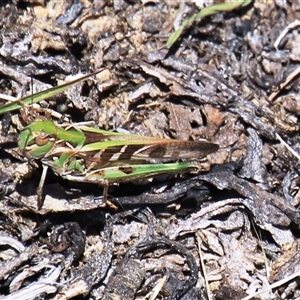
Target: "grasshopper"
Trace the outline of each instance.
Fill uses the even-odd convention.
[[[37,120],[25,127],[19,135],[18,142],[19,148],[26,157],[31,160],[41,160],[43,171],[37,191],[38,203],[38,208],[42,207],[42,190],[47,171],[49,167],[59,176],[67,180],[92,183],[104,186],[104,197],[106,198],[109,184],[147,178],[162,174],[190,172],[198,170],[197,160],[217,150],[219,145],[205,141],[188,141],[150,137],[107,131],[95,128],[73,124],[56,124],[50,120]],[[99,72],[99,71],[82,77],[72,82],[30,96],[34,103],[61,92],[71,85]],[[0,107],[0,113],[17,109],[29,102],[29,96],[17,101],[17,102]]]

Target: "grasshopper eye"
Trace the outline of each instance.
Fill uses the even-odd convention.
[[[37,136],[36,136],[34,141],[36,145],[41,146],[43,146],[49,142],[49,136],[46,132],[42,131],[41,130]]]

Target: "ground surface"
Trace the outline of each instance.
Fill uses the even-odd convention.
[[[299,267],[298,241],[300,217],[297,207],[299,203],[298,173],[299,127],[299,23],[300,5],[295,1],[269,1],[265,4],[256,1],[244,8],[206,18],[190,26],[170,50],[164,48],[167,38],[185,17],[198,11],[202,4],[174,1],[51,1],[35,0],[0,3],[0,91],[3,96],[21,97],[63,82],[72,75],[85,74],[103,67],[107,70],[55,97],[39,104],[63,115],[59,120],[51,115],[46,116],[60,123],[64,117],[69,123],[92,121],[94,125],[107,130],[123,128],[137,134],[191,140],[203,138],[219,145],[220,149],[209,156],[202,165],[203,173],[159,177],[151,181],[120,184],[109,189],[109,199],[119,208],[103,207],[103,189],[97,185],[69,182],[49,171],[44,188],[44,205],[39,211],[36,206],[36,190],[41,173],[41,163],[28,162],[17,149],[17,135],[25,125],[27,113],[17,111],[2,116],[0,167],[1,200],[0,205],[0,299],[72,299],[80,295],[81,299],[155,299],[155,292],[159,291],[156,299],[300,299],[296,278]],[[28,108],[33,118],[46,117],[40,109]]]

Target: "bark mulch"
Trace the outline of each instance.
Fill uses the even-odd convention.
[[[165,46],[167,39],[186,17],[200,10],[208,1],[135,1],[75,0],[71,1],[20,0],[0,2],[0,97],[21,97],[60,84],[81,74],[85,74],[104,67],[105,71],[71,88],[66,92],[35,105],[1,116],[0,159],[0,299],[245,299],[300,299],[298,278],[300,274],[299,235],[300,213],[299,171],[300,59],[300,6],[298,1],[253,1],[244,7],[198,20],[188,27],[169,50]],[[59,122],[66,119],[71,123],[84,122],[105,130],[124,129],[134,134],[186,140],[198,140],[202,138],[219,145],[219,150],[205,158],[197,174],[166,175],[151,179],[114,185],[109,188],[109,200],[117,209],[104,204],[102,186],[66,181],[49,170],[44,187],[44,203],[41,209],[36,208],[36,190],[42,171],[41,163],[29,160],[17,149],[17,136],[29,120],[46,117]],[[46,113],[45,109],[61,115],[60,119]]]

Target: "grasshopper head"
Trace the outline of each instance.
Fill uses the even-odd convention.
[[[34,131],[28,126],[21,132],[19,136],[18,143],[20,150],[24,152],[25,156],[29,157],[27,158],[39,159],[43,158],[54,146],[55,142],[47,133],[42,130]]]

